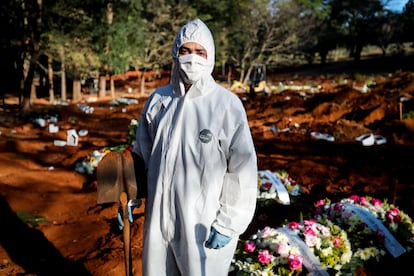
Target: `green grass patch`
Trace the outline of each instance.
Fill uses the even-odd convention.
[[[34,227],[38,226],[43,223],[43,224],[47,224],[50,223],[47,219],[42,216],[33,214],[32,212],[22,211],[20,212],[16,212],[16,214],[19,218],[21,220],[25,223]]]

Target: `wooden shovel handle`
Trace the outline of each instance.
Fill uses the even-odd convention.
[[[127,209],[128,200],[126,192],[122,192],[120,197],[121,207],[122,205],[123,219],[124,224],[123,231],[124,246],[125,266],[125,275],[130,276],[132,275],[132,271],[131,258],[132,258],[131,249],[130,238],[131,240],[130,226],[130,222],[128,218],[128,207]]]

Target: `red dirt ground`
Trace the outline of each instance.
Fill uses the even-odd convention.
[[[338,198],[354,194],[375,196],[393,202],[412,217],[414,216],[414,161],[414,119],[404,119],[399,116],[414,110],[414,75],[403,71],[384,76],[370,77],[370,82],[375,82],[365,94],[358,90],[366,79],[356,79],[348,75],[323,75],[307,76],[280,75],[269,80],[276,85],[281,81],[286,85],[302,85],[311,83],[316,87],[315,91],[290,89],[267,96],[250,97],[240,93],[246,108],[258,155],[259,169],[279,170],[284,169],[303,187],[306,194],[302,202],[269,210],[259,209],[245,236],[266,225],[276,225],[286,219],[298,219],[300,212],[309,208],[314,201],[325,197]],[[130,120],[138,117],[146,98],[138,98],[139,104],[110,107],[107,101],[84,103],[95,108],[93,114],[86,114],[74,104],[66,106],[51,106],[41,101],[35,103],[36,110],[61,109],[58,123],[59,133],[49,133],[47,128],[41,128],[29,121],[18,118],[11,112],[3,111],[0,118],[0,275],[124,275],[124,265],[122,232],[118,230],[116,216],[118,204],[97,205],[96,178],[79,173],[74,170],[74,165],[94,150],[125,143]],[[135,211],[136,219],[132,227],[132,248],[134,275],[140,275],[143,220],[143,206]],[[57,147],[52,144],[55,139],[66,139],[66,129],[88,129],[88,136],[80,137],[78,146]],[[388,140],[384,145],[364,146],[354,138],[367,133],[381,135]],[[22,221],[22,211],[48,220],[35,226]],[[309,133],[313,131],[329,134],[336,138],[334,142],[314,139]],[[398,263],[399,268],[404,268],[405,261],[413,258],[412,254]],[[275,128],[289,130],[285,132],[275,132]]]

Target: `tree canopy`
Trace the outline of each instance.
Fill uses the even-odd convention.
[[[230,70],[239,71],[241,82],[246,80],[254,63],[264,63],[271,67],[294,62],[299,59],[314,63],[317,57],[321,63],[327,62],[329,53],[340,47],[348,49],[350,55],[357,63],[364,47],[372,45],[380,47],[385,55],[389,45],[414,41],[411,30],[414,26],[414,0],[409,0],[400,13],[388,9],[388,2],[377,0],[354,0],[350,1],[332,0],[231,0],[227,1],[149,0],[57,0],[16,0],[1,2],[0,17],[2,33],[1,42],[1,93],[11,92],[20,93],[23,108],[30,108],[30,97],[33,80],[47,71],[54,76],[73,80],[125,72],[132,68],[143,72],[171,66],[171,46],[178,29],[189,20],[199,16],[212,30],[216,45],[216,67],[223,75]],[[57,93],[63,94],[64,81],[60,86],[53,86]]]

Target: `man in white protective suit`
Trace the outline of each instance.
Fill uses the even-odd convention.
[[[257,158],[244,107],[236,95],[216,83],[212,76],[215,60],[215,50],[213,37],[207,26],[198,18],[184,25],[177,35],[172,50],[174,64],[171,84],[160,88],[151,94],[142,111],[137,131],[137,136],[132,153],[144,161],[147,176],[142,271],[144,276],[178,275],[195,276],[201,275],[210,276],[228,275],[229,267],[237,245],[239,235],[245,231],[252,219],[255,210],[257,189]]]

